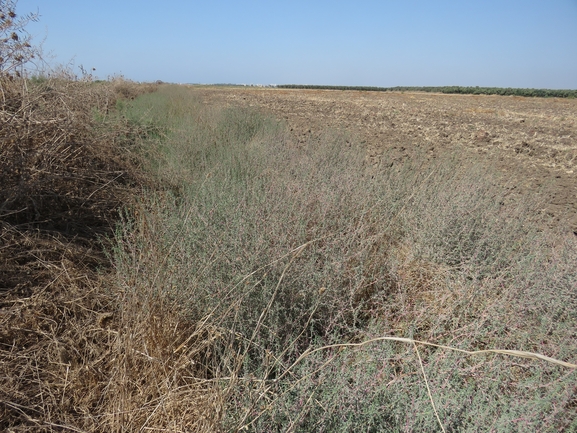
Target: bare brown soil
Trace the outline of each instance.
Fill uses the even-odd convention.
[[[561,229],[577,232],[577,100],[554,98],[549,99],[502,96],[432,94],[412,92],[376,92],[255,88],[205,88],[203,94],[206,99],[230,105],[244,105],[266,110],[286,121],[298,142],[306,142],[309,136],[319,135],[327,127],[347,130],[367,145],[368,156],[374,165],[393,164],[417,153],[425,154],[433,158],[447,151],[458,154],[470,162],[486,164],[504,173],[508,187],[522,195],[540,192],[545,196],[545,210]]]

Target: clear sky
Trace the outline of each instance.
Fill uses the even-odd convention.
[[[103,80],[114,73],[138,81],[158,80],[185,83],[308,84],[387,86],[437,86],[448,85],[577,89],[577,0],[290,0],[207,0],[201,1],[153,0],[19,0],[17,12],[39,11],[41,20],[28,28],[37,41],[44,39],[44,50],[55,56],[53,61],[96,69],[96,75]]]

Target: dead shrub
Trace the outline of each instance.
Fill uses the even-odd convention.
[[[0,312],[0,428],[4,431],[52,431],[60,429],[76,431],[135,431],[145,427],[166,430],[187,428],[197,431],[213,431],[222,402],[217,388],[208,378],[205,359],[214,339],[214,332],[207,327],[185,322],[175,313],[176,307],[131,290],[120,293],[108,290],[115,284],[88,268],[89,262],[102,263],[102,258],[93,251],[62,239],[55,239],[50,249],[38,257],[37,267],[43,267],[52,280],[42,287],[33,287],[29,297],[16,296],[14,292],[3,295]],[[28,265],[28,271],[33,275],[37,270]],[[36,243],[47,242],[40,235]]]
[[[132,325],[147,329],[141,322],[121,322],[116,295],[111,289],[105,274],[111,264],[102,251],[103,236],[111,235],[120,207],[129,203],[133,187],[143,182],[138,169],[138,159],[132,151],[130,137],[139,134],[136,129],[113,112],[117,96],[112,83],[84,82],[60,73],[42,80],[29,80],[13,75],[0,76],[0,184],[0,340],[0,431],[53,431],[57,429],[112,431],[123,429],[113,414],[112,402],[123,394],[106,392],[116,388],[109,383],[115,379],[121,354],[115,354]],[[152,371],[150,377],[161,377]]]
[[[156,90],[156,85],[143,85],[119,78],[104,82],[94,82],[90,73],[78,78],[67,69],[54,70],[42,76],[28,78],[25,67],[30,60],[39,58],[39,50],[31,45],[24,26],[37,15],[15,16],[16,0],[0,1],[0,195],[0,431],[128,431],[147,427],[168,429],[185,426],[197,430],[209,430],[215,417],[206,414],[219,406],[219,396],[210,382],[197,380],[206,376],[199,369],[197,359],[205,355],[188,347],[203,349],[201,345],[187,345],[197,339],[211,341],[206,330],[171,314],[175,308],[165,303],[143,305],[148,298],[121,291],[110,278],[111,263],[102,250],[105,239],[112,236],[119,208],[130,203],[135,187],[146,182],[139,169],[140,161],[133,149],[141,130],[114,112],[118,98],[132,99],[140,94]]]
[[[138,83],[128,80],[123,77],[116,77],[111,80],[113,84],[113,88],[115,93],[117,97],[132,100],[138,96],[145,93],[151,93],[157,90],[159,84],[151,83],[143,83],[145,84]]]

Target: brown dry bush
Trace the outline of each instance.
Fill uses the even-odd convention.
[[[188,426],[199,429],[210,429],[210,419],[202,412],[219,406],[218,393],[207,392],[208,385],[196,382],[205,373],[196,371],[195,357],[204,356],[188,349],[192,340],[206,338],[206,329],[196,328],[170,314],[175,307],[161,303],[143,305],[148,298],[131,293],[120,293],[106,276],[111,264],[102,251],[103,236],[110,236],[118,216],[118,208],[127,203],[135,186],[145,181],[139,174],[138,161],[130,147],[139,131],[114,113],[116,99],[154,90],[154,86],[136,84],[117,79],[107,83],[86,82],[61,73],[55,77],[36,81],[5,74],[1,77],[2,97],[0,105],[0,342],[0,431],[128,431],[147,426],[164,428]],[[196,350],[202,350],[203,345],[193,345]]]
[[[106,82],[94,82],[90,73],[77,77],[67,69],[60,69],[39,77],[26,78],[25,62],[39,58],[40,51],[31,45],[24,26],[37,15],[18,17],[15,12],[16,0],[0,1],[0,256],[0,431],[132,431],[142,427],[210,429],[219,398],[208,382],[198,383],[197,377],[206,376],[195,359],[204,356],[204,345],[195,343],[197,339],[209,341],[206,329],[193,327],[172,314],[174,307],[133,292],[124,292],[110,277],[110,261],[103,252],[103,243],[112,236],[119,208],[129,203],[136,187],[146,182],[138,169],[140,161],[133,149],[138,137],[146,132],[114,112],[118,98],[133,99],[140,94],[155,91],[158,85],[133,83],[118,76]]]
[[[158,84],[150,83],[138,83],[128,80],[124,79],[121,75],[117,77],[114,77],[110,80],[113,85],[113,89],[117,97],[131,100],[144,93],[150,93],[156,91],[158,87]]]

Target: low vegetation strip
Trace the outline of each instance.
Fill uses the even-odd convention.
[[[452,94],[490,95],[511,96],[536,97],[577,98],[577,90],[563,89],[548,89],[514,88],[484,87],[474,86],[428,86],[423,87],[409,86],[384,87],[364,86],[341,86],[319,85],[307,85],[285,84],[283,85],[277,85],[278,88],[295,89],[330,90],[346,90],[369,91],[394,92],[426,92]]]
[[[55,93],[86,115],[56,116],[58,132],[29,140],[14,133],[2,143],[2,161],[19,160],[11,155],[50,155],[4,169],[7,181],[29,179],[46,189],[35,197],[36,186],[3,197],[1,275],[12,275],[0,303],[1,429],[36,431],[240,431],[475,431],[479,429],[556,431],[576,429],[576,327],[577,243],[574,237],[543,230],[538,200],[505,207],[495,173],[448,153],[431,161],[417,156],[404,163],[377,167],[367,163],[364,146],[344,131],[327,130],[303,143],[281,122],[254,109],[208,105],[202,89],[176,86],[141,87],[125,82],[105,83],[38,82],[40,101]],[[72,172],[85,183],[63,183]],[[80,129],[62,119],[85,119]],[[83,105],[84,92],[94,96]],[[68,214],[54,203],[66,203]]]

